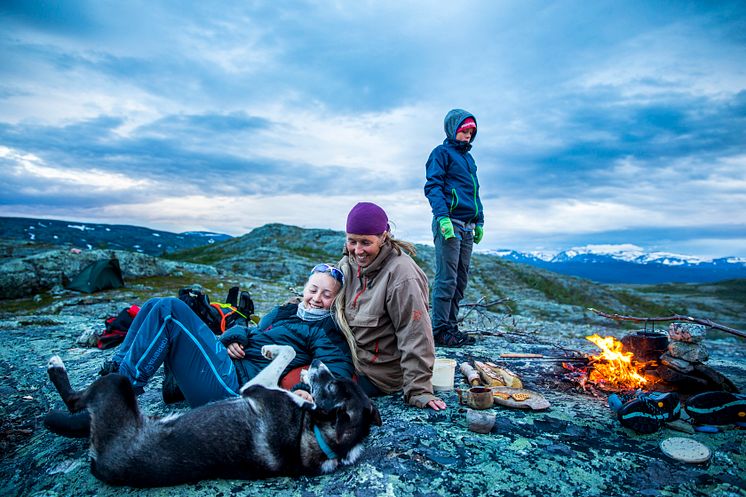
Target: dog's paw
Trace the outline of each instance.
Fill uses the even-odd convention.
[[[289,346],[285,345],[266,345],[262,347],[261,352],[264,357],[268,359],[272,359],[282,354],[288,355],[292,358],[295,357],[295,352],[293,348]]]
[[[62,360],[59,356],[55,355],[50,358],[47,364],[47,369],[58,368],[65,369],[65,366]]]
[[[279,347],[275,345],[266,345],[262,347],[261,352],[264,357],[268,359],[272,359],[275,355],[279,353]]]

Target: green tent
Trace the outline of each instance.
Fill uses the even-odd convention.
[[[118,259],[113,259],[95,261],[84,268],[66,287],[68,289],[88,293],[92,293],[103,290],[123,287],[124,283]]]

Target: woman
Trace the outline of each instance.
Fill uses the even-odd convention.
[[[403,390],[405,402],[418,407],[428,407],[437,411],[446,408],[446,404],[433,394],[431,380],[435,354],[431,323],[428,311],[428,288],[427,277],[406,252],[415,255],[415,250],[412,244],[394,239],[391,235],[387,216],[384,210],[376,204],[361,201],[352,209],[347,217],[345,254],[339,264],[347,283],[334,304],[338,323],[347,338],[361,385],[369,396],[387,394]]]
[[[235,326],[216,338],[213,333],[185,303],[176,298],[155,298],[148,301],[138,313],[129,330],[126,338],[113,358],[110,370],[128,378],[137,392],[141,392],[163,362],[169,368],[189,404],[195,407],[214,401],[238,396],[240,387],[259,373],[270,361],[260,354],[262,346],[272,344],[293,346],[296,356],[287,368],[285,373],[301,366],[310,364],[313,359],[319,359],[338,377],[352,378],[354,371],[347,342],[336,327],[330,309],[344,282],[342,271],[328,264],[319,264],[313,268],[304,288],[301,303],[276,307],[255,327]],[[52,411],[44,421],[50,431],[69,436],[87,436],[87,418],[74,420],[69,414]],[[305,391],[295,390],[298,395],[312,401]],[[70,428],[75,424],[84,423],[84,427]]]

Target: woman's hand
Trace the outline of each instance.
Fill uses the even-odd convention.
[[[243,346],[235,342],[230,344],[226,348],[229,356],[233,359],[242,359],[245,357],[245,353],[243,349]]]
[[[312,395],[308,392],[304,390],[298,389],[294,391],[293,390],[293,394],[297,395],[307,401],[311,403],[314,403],[314,399]]]
[[[428,407],[436,411],[445,410],[447,406],[446,405],[444,401],[438,398],[429,401],[426,405]]]

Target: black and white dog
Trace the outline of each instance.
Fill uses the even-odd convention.
[[[56,355],[48,361],[48,374],[68,408],[73,412],[87,408],[91,415],[91,472],[99,479],[111,484],[141,487],[164,486],[215,478],[256,479],[282,475],[314,475],[333,471],[341,464],[351,464],[360,456],[363,439],[368,435],[371,424],[381,425],[380,414],[358,385],[348,380],[335,378],[321,362],[315,360],[304,376],[316,403],[311,403],[276,386],[280,375],[296,354],[289,346],[264,346],[262,353],[273,360],[257,377],[242,387],[240,397],[211,403],[181,414],[159,418],[144,416],[140,411],[130,382],[120,375],[112,374],[100,378],[85,390],[77,392],[72,389],[63,361]]]

